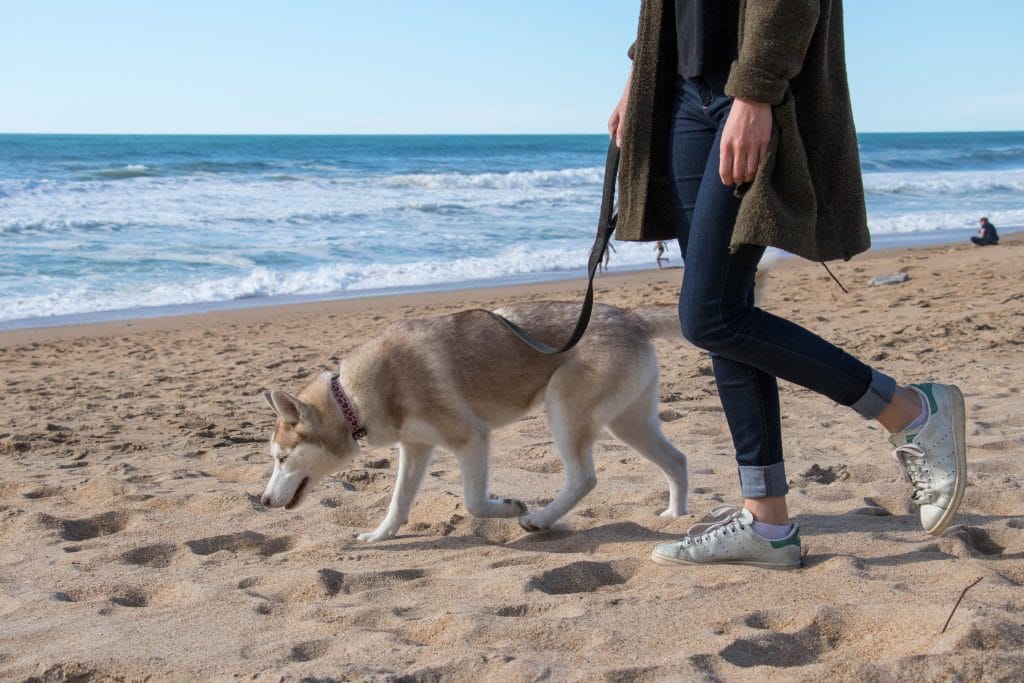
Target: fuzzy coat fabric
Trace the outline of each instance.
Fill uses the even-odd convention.
[[[743,195],[730,248],[746,244],[773,246],[814,261],[850,258],[870,247],[858,150],[846,77],[841,0],[743,0],[740,6],[738,59],[733,63],[725,89],[726,94],[773,105],[774,128],[770,144],[753,183],[739,187]],[[672,219],[667,148],[677,64],[673,0],[642,0],[636,44],[630,49],[634,64],[621,153],[617,239],[631,241],[674,239],[677,233]]]

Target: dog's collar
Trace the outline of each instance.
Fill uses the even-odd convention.
[[[364,438],[367,434],[367,430],[360,424],[355,410],[340,384],[339,376],[332,376],[330,383],[333,395],[337,402],[350,428],[353,437],[357,440]]]

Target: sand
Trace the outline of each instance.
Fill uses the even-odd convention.
[[[665,568],[647,559],[654,543],[677,538],[715,505],[739,502],[735,467],[707,356],[681,341],[658,341],[665,434],[691,458],[691,515],[674,519],[656,517],[668,498],[664,482],[653,466],[607,435],[597,445],[598,487],[549,533],[525,534],[513,520],[475,520],[461,507],[459,475],[451,454],[440,451],[400,537],[368,546],[353,536],[376,526],[384,514],[394,480],[395,450],[367,450],[352,468],[325,481],[301,509],[264,510],[258,500],[270,468],[267,446],[273,418],[261,395],[266,388],[295,389],[393,320],[533,299],[579,299],[580,282],[371,299],[0,333],[0,680],[255,680],[560,681],[751,680],[1019,680],[1024,679],[1024,392],[1024,276],[1024,241],[1010,236],[999,247],[941,246],[875,253],[832,268],[850,291],[844,295],[819,265],[789,259],[774,268],[764,306],[811,328],[903,381],[938,379],[961,384],[967,400],[970,479],[957,524],[938,538],[922,533],[880,429],[828,400],[791,385],[781,386],[791,510],[802,525],[806,567],[787,573],[741,567]],[[492,492],[522,498],[533,508],[556,495],[562,472],[540,412],[495,433]],[[597,300],[622,305],[674,301],[680,269],[601,277]],[[912,278],[903,284],[869,288],[871,276],[904,271]],[[962,591],[979,578],[958,607],[942,629]]]

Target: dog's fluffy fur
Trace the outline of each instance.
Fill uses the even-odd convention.
[[[355,349],[341,364],[339,380],[367,431],[366,444],[375,447],[399,444],[398,476],[388,512],[376,530],[358,535],[364,542],[391,539],[405,522],[435,447],[453,452],[462,473],[464,502],[467,512],[478,517],[516,517],[527,531],[546,530],[573,507],[597,484],[591,446],[605,428],[658,466],[669,483],[669,503],[662,516],[684,515],[687,508],[687,469],[685,456],[663,436],[658,419],[658,371],[652,336],[680,336],[677,312],[670,306],[627,310],[600,304],[594,309],[588,332],[572,351],[548,357],[529,348],[488,311],[471,310],[433,319],[404,321],[392,325],[380,336]],[[300,504],[323,477],[345,467],[361,450],[331,390],[331,374],[324,372],[293,396],[278,390],[265,395],[278,417],[271,445],[274,469],[261,500],[266,506],[292,508]],[[554,443],[565,467],[565,486],[547,506],[530,513],[521,501],[488,495],[489,432],[517,419],[539,404],[544,403]],[[559,343],[572,328],[579,310],[578,304],[537,302],[510,306],[496,311],[549,344]]]

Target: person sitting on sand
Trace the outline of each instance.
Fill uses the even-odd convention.
[[[994,245],[998,244],[999,240],[998,234],[994,225],[990,223],[987,217],[982,217],[979,222],[979,236],[971,236],[971,241],[976,245],[981,246]]]
[[[784,469],[778,377],[813,391],[877,422],[890,433],[893,456],[911,486],[911,497],[926,533],[939,534],[952,522],[962,499],[967,476],[964,399],[958,386],[935,383],[904,385],[799,325],[762,310],[754,302],[755,273],[767,246],[773,246],[818,262],[855,256],[870,246],[857,143],[845,71],[841,0],[644,0],[626,89],[608,122],[609,133],[621,150],[617,237],[626,240],[678,239],[685,265],[679,300],[682,333],[691,343],[710,352],[716,384],[735,448],[743,507],[721,507],[677,542],[657,545],[651,559],[661,564],[735,563],[788,570],[801,565],[800,531],[787,509],[788,479]],[[940,354],[923,357],[937,370],[948,371]]]

